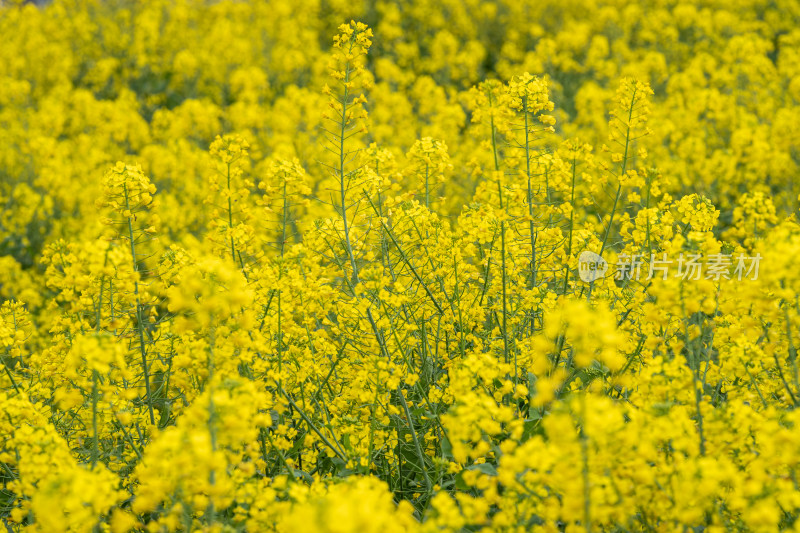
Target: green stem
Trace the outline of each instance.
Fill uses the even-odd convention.
[[[565,266],[565,276],[563,289],[563,293],[566,295],[568,287],[569,275],[570,272],[569,267],[569,263],[572,252],[572,248],[574,225],[574,199],[576,175],[576,165],[577,165],[575,156],[573,156],[572,169],[572,179],[570,205],[570,219],[568,243],[567,254],[567,263]]]
[[[339,165],[338,169],[340,189],[340,203],[346,249],[350,262],[353,273],[353,280],[358,284],[358,271],[350,240],[349,228],[346,209],[346,184],[345,161],[346,156],[345,147],[347,116],[347,106],[349,95],[349,86],[351,71],[351,64],[348,62],[345,69],[344,86],[344,91],[341,103],[341,117],[339,141]],[[352,41],[349,49],[352,49]]]
[[[134,293],[136,309],[136,319],[143,374],[145,385],[146,398],[151,424],[155,424],[155,420],[150,385],[150,381],[144,336],[144,324],[142,312],[142,306],[140,302],[138,276],[134,276]],[[128,215],[127,220],[128,232],[134,272],[139,274],[139,268],[135,248],[134,234],[132,222],[132,217]],[[123,184],[125,199],[126,210],[130,213],[129,197],[127,189],[127,185]]]
[[[533,213],[533,196],[531,179],[530,152],[529,126],[528,119],[527,96],[523,101],[523,109],[525,124],[525,143],[526,165],[527,187],[527,198],[529,222],[530,241],[531,249],[531,287],[536,287],[536,234]]]
[[[509,344],[507,324],[507,279],[506,256],[505,221],[503,218],[500,223],[501,245],[501,265],[502,299],[502,318],[503,340],[504,362],[509,364]],[[491,127],[491,135],[494,163],[496,172],[500,171],[496,137],[496,129],[493,114],[490,121]],[[499,198],[499,206],[502,211],[504,208],[502,182],[499,178],[497,182]],[[515,365],[515,378],[516,376],[516,363]]]
[[[233,234],[232,230],[233,228],[232,205],[231,180],[231,173],[230,169],[231,167],[230,163],[227,163],[227,174],[228,206],[228,225],[230,233],[230,241],[231,257],[235,266],[237,262],[236,259],[236,255]]]
[[[426,456],[423,452],[415,430],[409,408],[402,391],[401,387],[398,385],[397,391],[406,417],[407,424],[411,433],[416,452],[420,461],[420,466],[429,494],[432,490],[432,484],[428,474],[425,460]]]
[[[92,470],[96,466],[99,456],[98,425],[98,414],[97,410],[98,404],[98,374],[96,370],[92,370],[92,416],[93,438],[92,461]]]
[[[636,88],[634,88],[629,108],[628,121],[626,127],[626,138],[623,158],[621,165],[621,173],[618,180],[621,180],[624,176],[627,169],[628,155],[630,143],[630,137],[631,129],[630,124],[634,107],[636,95]],[[612,226],[622,187],[622,182],[619,181],[617,190],[608,226],[606,229],[599,255],[602,255],[606,245]]]

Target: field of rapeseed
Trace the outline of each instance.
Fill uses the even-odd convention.
[[[0,1],[0,530],[11,532],[209,532],[578,531],[649,532],[800,531],[800,270],[800,3],[796,0],[440,0],[273,0],[266,2],[191,0],[57,0],[43,7]]]

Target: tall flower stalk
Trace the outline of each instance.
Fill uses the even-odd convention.
[[[143,271],[141,263],[142,257],[137,247],[150,239],[155,232],[156,217],[149,212],[154,203],[153,195],[156,189],[139,165],[129,165],[119,162],[106,173],[103,184],[103,197],[99,205],[110,208],[117,218],[108,218],[103,221],[113,228],[117,238],[128,241],[131,258],[131,267],[134,273],[133,280],[133,292],[134,308],[132,312],[138,347],[140,353],[145,391],[145,402],[147,406],[150,422],[155,424],[147,348],[146,329],[147,302],[143,297],[140,284]]]

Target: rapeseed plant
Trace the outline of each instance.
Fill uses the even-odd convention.
[[[798,3],[645,2],[641,4],[486,1],[334,3],[153,1],[148,3],[57,0],[45,6],[0,1],[0,404],[0,522],[8,531],[672,531],[787,531],[800,529],[800,419],[798,221],[800,82]],[[586,276],[587,258],[606,274]]]

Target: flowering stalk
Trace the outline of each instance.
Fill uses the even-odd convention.
[[[140,264],[136,248],[137,235],[150,235],[154,233],[157,218],[148,211],[154,204],[152,196],[155,192],[155,187],[143,173],[141,167],[128,165],[119,162],[106,173],[103,185],[104,197],[99,202],[99,206],[108,206],[118,215],[122,217],[127,230],[126,234],[118,235],[128,240],[129,244],[133,274],[133,292],[134,316],[145,389],[145,399],[151,424],[155,424],[152,393],[150,383],[150,376],[145,336],[145,310],[140,291]],[[106,224],[114,224],[113,219],[105,219]],[[134,228],[134,220],[140,223]]]
[[[210,180],[209,195],[206,199],[207,203],[214,204],[216,193],[220,192],[227,201],[222,214],[217,211],[213,214],[212,227],[220,232],[218,244],[220,254],[225,248],[235,266],[245,270],[244,255],[253,251],[251,244],[246,240],[251,229],[246,223],[249,217],[249,212],[245,201],[249,192],[248,187],[252,186],[251,180],[242,180],[248,153],[249,144],[245,139],[237,135],[227,135],[223,137],[218,136],[208,149],[215,162],[215,168]],[[224,180],[224,186],[219,185],[220,175]],[[238,225],[235,225],[235,215],[239,215]]]
[[[502,309],[503,352],[505,364],[509,362],[509,340],[507,320],[508,319],[507,298],[506,236],[506,217],[504,211],[503,177],[503,173],[500,169],[499,156],[497,144],[497,130],[495,122],[495,112],[490,112],[490,126],[492,153],[494,165],[494,173],[496,177],[499,202],[499,207],[502,212],[500,216],[501,262]],[[486,94],[490,108],[494,108],[497,103],[495,100],[494,88],[491,84],[487,84],[487,89]],[[515,366],[515,376],[516,374],[516,364]]]
[[[152,396],[150,388],[150,381],[147,357],[144,336],[144,323],[142,306],[139,295],[139,287],[138,276],[134,277],[134,291],[136,322],[139,342],[146,393],[146,399],[151,423],[155,425]],[[130,245],[133,269],[137,275],[139,272],[139,263],[136,256],[134,233],[132,222],[132,215],[127,216],[128,238]],[[131,211],[130,201],[127,186],[124,182],[123,187],[126,209],[127,213]]]
[[[339,131],[330,139],[337,147],[337,161],[334,169],[339,189],[339,203],[338,208],[343,226],[343,239],[352,271],[352,278],[357,285],[359,279],[357,263],[352,247],[347,209],[347,195],[350,173],[346,168],[350,153],[345,147],[346,141],[355,134],[366,131],[362,121],[366,119],[366,111],[361,105],[367,101],[363,94],[353,98],[353,93],[359,85],[364,88],[368,88],[368,82],[362,80],[365,72],[364,59],[371,44],[372,30],[362,23],[350,22],[339,27],[340,34],[334,38],[334,57],[330,66],[331,77],[341,82],[342,92],[336,94],[326,85],[323,91],[329,98],[329,105],[336,113],[335,118],[323,115],[334,123]]]
[[[522,142],[516,141],[524,150],[528,228],[530,242],[531,264],[530,287],[536,287],[537,265],[536,251],[537,231],[535,224],[534,207],[533,173],[531,163],[539,155],[534,155],[534,143],[541,138],[541,133],[554,131],[555,118],[551,115],[547,114],[554,109],[554,104],[550,101],[547,81],[527,73],[511,78],[506,90],[509,100],[509,107],[522,115],[522,128],[524,132]]]
[[[627,78],[622,80],[617,93],[617,108],[612,112],[611,127],[611,142],[620,143],[623,148],[622,153],[612,151],[612,160],[620,164],[620,172],[617,176],[618,184],[608,224],[606,228],[599,253],[601,256],[605,249],[612,227],[623,184],[628,177],[628,164],[631,158],[630,151],[632,142],[640,137],[649,134],[647,127],[638,135],[637,127],[645,124],[649,113],[647,98],[653,92],[646,83]],[[619,137],[624,130],[624,142],[620,142]]]

